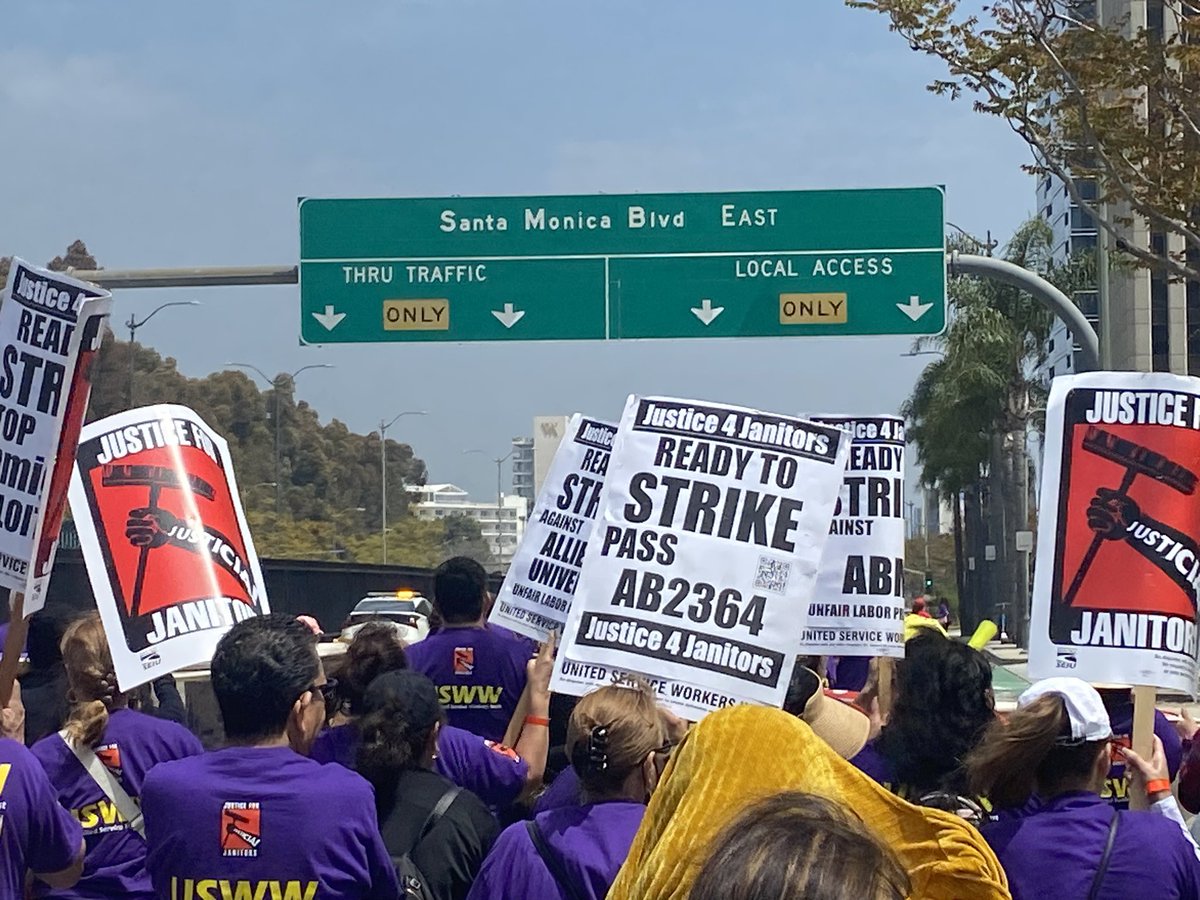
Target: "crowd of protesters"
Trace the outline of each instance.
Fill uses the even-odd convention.
[[[914,611],[904,659],[884,668],[861,658],[798,661],[782,710],[734,705],[689,724],[658,704],[653,686],[641,681],[604,686],[577,700],[549,692],[554,650],[487,623],[489,599],[484,569],[461,557],[444,563],[435,574],[436,629],[407,648],[393,627],[382,623],[361,627],[334,672],[325,672],[311,623],[276,614],[241,621],[221,639],[211,663],[212,686],[224,724],[225,746],[207,753],[183,724],[183,705],[169,676],[132,695],[119,691],[101,621],[94,613],[71,622],[43,612],[30,624],[29,667],[0,716],[0,896],[69,898],[322,898],[554,900],[890,900],[896,898],[1200,898],[1200,855],[1178,806],[1200,811],[1200,749],[1195,720],[1156,718],[1153,753],[1143,758],[1117,739],[1132,727],[1130,691],[1060,677],[1034,684],[1006,716],[996,713],[989,664],[977,650],[949,637],[923,607]],[[1149,811],[1129,811],[1131,792],[1145,796]]]

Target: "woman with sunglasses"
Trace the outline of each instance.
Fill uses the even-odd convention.
[[[982,832],[1006,871],[1014,900],[1038,898],[1191,898],[1200,897],[1200,861],[1172,795],[1161,741],[1155,737],[1155,752],[1149,760],[1115,746],[1109,717],[1099,693],[1090,685],[1076,678],[1052,678],[1034,684],[1018,699],[1018,709],[992,727],[966,761],[972,789],[989,797],[998,810],[1020,810],[1016,815],[983,826]],[[1100,795],[1113,758],[1120,755],[1129,763],[1138,790],[1145,791],[1152,806],[1150,813],[1114,810]]]
[[[670,753],[664,725],[652,693],[641,685],[610,685],[581,698],[570,718],[566,749],[582,788],[584,804],[547,810],[530,821],[515,824],[502,833],[475,882],[468,900],[524,900],[531,897],[568,900],[600,900],[605,897],[627,853]]]

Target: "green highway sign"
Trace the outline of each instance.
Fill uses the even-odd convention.
[[[303,199],[300,203],[301,336],[308,343],[404,341],[580,340],[818,335],[937,334],[946,323],[943,192],[938,187],[866,190],[395,199]]]

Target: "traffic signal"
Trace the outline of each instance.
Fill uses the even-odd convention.
[[[933,589],[934,586],[933,573],[928,571],[925,573],[924,584],[924,589],[926,593],[930,593]]]

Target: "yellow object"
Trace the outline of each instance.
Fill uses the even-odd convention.
[[[1011,900],[1005,876],[993,852],[974,828],[948,812],[916,807],[897,797],[841,758],[802,721],[780,710],[753,706],[734,706],[710,714],[691,730],[674,754],[653,797],[626,860],[608,895],[608,900],[686,900],[714,836],[752,802],[789,789],[819,794],[849,807],[898,854],[912,881],[912,897],[924,900]]]
[[[415,591],[407,589],[402,589],[395,592],[395,596],[399,599],[413,599],[416,595]]]
[[[975,632],[968,642],[969,646],[977,650],[982,650],[990,641],[994,639],[998,632],[998,627],[996,623],[989,620],[984,620],[977,628]]]
[[[924,628],[934,629],[943,636],[948,636],[946,631],[938,620],[931,618],[910,613],[905,617],[904,624],[904,640],[907,641],[919,633],[919,629]]]
[[[383,317],[383,329],[389,331],[425,331],[449,329],[449,300],[443,298],[428,299],[384,300],[382,305]]]
[[[780,303],[780,325],[806,324],[823,324],[844,323],[848,321],[848,305],[846,293],[781,293],[779,297]]]

